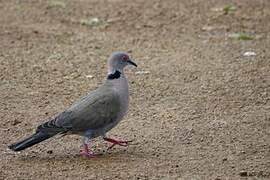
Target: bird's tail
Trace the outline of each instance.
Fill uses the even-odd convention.
[[[15,143],[8,146],[11,150],[16,151],[20,151],[32,146],[45,140],[57,134],[51,134],[45,133],[41,131],[37,131],[36,133],[27,138]]]

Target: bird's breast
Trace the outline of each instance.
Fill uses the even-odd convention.
[[[119,96],[120,100],[120,110],[118,118],[120,119],[124,118],[123,117],[126,113],[128,109],[129,101],[129,96],[128,83],[126,78],[125,77],[121,77],[112,81],[114,88],[114,89]]]

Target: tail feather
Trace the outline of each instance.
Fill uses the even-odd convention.
[[[41,142],[55,135],[56,134],[48,134],[41,131],[39,131],[27,138],[15,143],[8,146],[11,150],[16,151],[20,151],[32,146]]]

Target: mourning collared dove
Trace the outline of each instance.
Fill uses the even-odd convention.
[[[97,89],[88,93],[87,95],[76,102],[64,111],[53,118],[37,127],[36,131],[32,136],[10,145],[9,148],[14,151],[20,151],[32,146],[58,134],[76,134],[83,137],[83,149],[80,154],[91,157],[94,156],[93,152],[88,148],[89,140],[97,137],[102,136],[104,140],[113,144],[109,148],[115,146],[113,145],[127,146],[130,141],[121,141],[110,138],[106,136],[107,132],[117,125],[127,112],[129,101],[128,82],[123,70],[128,65],[137,66],[130,58],[126,52],[115,52],[108,58],[108,74],[105,83]]]

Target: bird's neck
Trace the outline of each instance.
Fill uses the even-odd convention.
[[[128,84],[127,78],[125,76],[123,72],[124,71],[117,70],[113,70],[115,71],[108,71],[107,81],[108,85],[110,85],[113,90],[121,97],[120,100],[121,108],[122,106],[121,114],[124,115],[127,110],[129,102]]]
[[[126,112],[128,108],[129,100],[128,83],[127,79],[122,72],[118,71],[116,71],[113,73],[108,74],[107,78],[107,82],[106,82],[114,91],[116,93],[121,97],[120,100],[121,110],[120,114],[121,118]]]
[[[108,74],[107,78],[108,80],[119,79],[121,76],[124,77],[124,73],[122,71],[118,70],[113,70],[115,71],[109,71]]]

